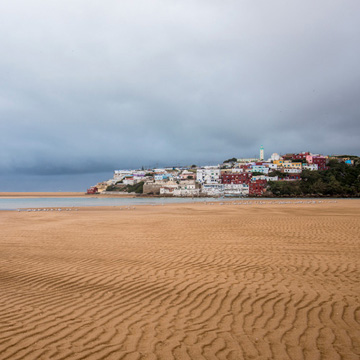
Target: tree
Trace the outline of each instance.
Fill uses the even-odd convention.
[[[233,158],[225,160],[224,162],[223,160],[223,163],[236,162],[237,162],[237,158],[233,157]]]
[[[125,190],[129,193],[130,193],[134,192],[138,194],[143,193],[143,188],[144,182],[142,181],[138,183],[133,185],[127,185]]]
[[[285,176],[285,174],[278,170],[272,170],[272,171],[268,173],[269,178],[270,177],[274,177],[278,176],[280,178],[284,178]]]

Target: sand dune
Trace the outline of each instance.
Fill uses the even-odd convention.
[[[219,205],[191,204],[137,207],[129,210],[119,208],[81,209],[77,212],[0,212],[0,359],[7,359],[251,359],[360,359],[359,245],[360,239],[360,200],[315,204]]]

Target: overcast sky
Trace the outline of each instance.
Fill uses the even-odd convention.
[[[20,173],[38,178],[104,172],[122,168],[161,165],[218,163],[230,157],[246,157],[258,155],[260,145],[264,145],[266,157],[275,152],[309,151],[330,154],[360,154],[360,27],[359,22],[360,4],[359,0],[293,0],[233,0],[121,0],[1,0],[0,5],[0,190],[2,178]]]

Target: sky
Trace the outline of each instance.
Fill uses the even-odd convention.
[[[0,9],[0,191],[37,191],[80,190],[111,177],[114,169],[197,164],[217,164],[228,158],[258,156],[260,145],[264,146],[266,158],[273,153],[308,151],[315,153],[360,155],[360,27],[359,22],[360,4],[359,0],[292,0],[221,0],[104,0],[1,0]]]

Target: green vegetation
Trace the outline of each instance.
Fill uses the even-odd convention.
[[[113,185],[109,185],[108,187],[107,185],[106,191],[123,191],[121,190],[125,187],[121,186]]]
[[[109,185],[106,189],[106,191],[111,191],[126,192],[130,193],[135,192],[133,193],[139,194],[143,193],[143,187],[144,183],[143,181],[133,185],[125,185],[127,186],[121,185]]]
[[[252,175],[254,176],[265,175],[263,172],[254,171],[253,173],[252,171]]]
[[[142,181],[138,183],[133,185],[127,185],[124,191],[128,191],[126,192],[131,193],[133,192],[138,194],[143,193],[143,188],[144,182]]]
[[[340,158],[349,158],[353,160],[358,160],[359,158],[358,156],[352,155],[336,155],[333,157]]]
[[[237,162],[237,158],[233,157],[235,158],[226,159],[228,160],[223,161],[223,163],[236,162]]]
[[[281,179],[285,177],[287,175],[278,170],[274,170],[268,173],[269,178],[270,177],[274,177],[278,176],[278,178],[282,178]]]
[[[335,160],[331,160],[328,165],[329,169],[322,171],[315,171],[303,170],[300,181],[295,181],[269,182],[269,189],[273,195],[278,196],[328,196],[351,197],[360,197],[360,162],[358,157],[356,157],[354,166],[350,166],[344,163],[340,163]]]

